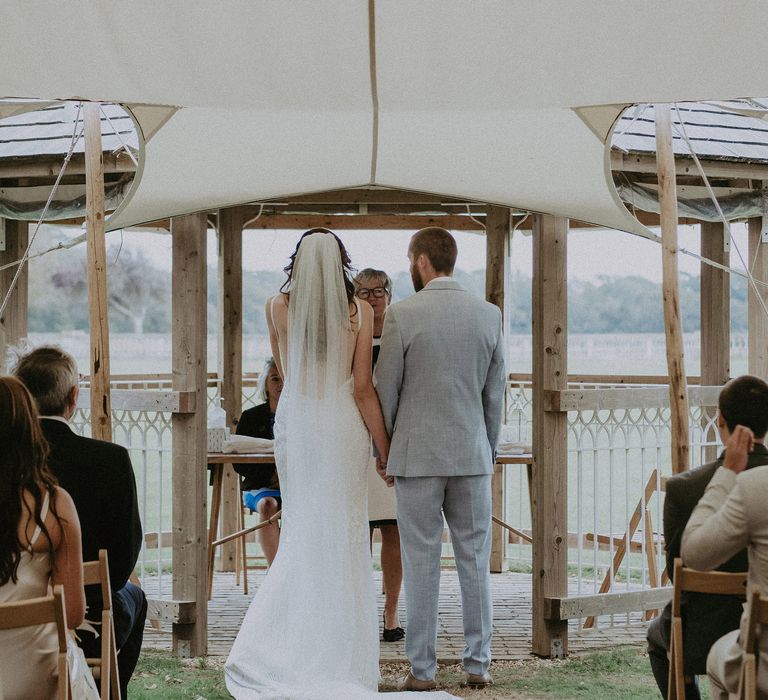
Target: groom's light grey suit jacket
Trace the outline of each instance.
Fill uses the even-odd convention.
[[[505,379],[501,314],[497,307],[474,296],[453,280],[437,278],[417,294],[391,306],[386,313],[376,374],[376,384],[388,432],[392,437],[387,472],[391,476],[466,476],[492,473],[494,453],[502,419]]]

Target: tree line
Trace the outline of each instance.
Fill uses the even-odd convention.
[[[662,296],[661,285],[640,276],[616,276],[604,275],[594,282],[575,280],[569,283],[569,331],[575,333],[663,333]],[[169,273],[161,270],[138,248],[111,246],[108,251],[110,325],[113,332],[166,333],[171,331],[171,281]],[[30,264],[30,299],[29,314],[30,330],[34,332],[55,332],[88,329],[86,266],[83,246],[70,250],[60,251],[32,260]],[[243,277],[244,315],[244,334],[265,334],[264,303],[284,282],[284,273],[275,271],[245,271]],[[509,333],[529,333],[531,329],[531,277],[514,271],[509,284],[510,306]],[[700,329],[699,277],[682,273],[680,279],[681,306],[684,330],[689,333]],[[734,275],[731,279],[731,329],[745,332],[747,324],[747,282]],[[485,274],[483,270],[469,272],[457,270],[454,277],[469,290],[481,297],[484,292]],[[208,278],[209,323],[212,330],[216,328],[218,283],[215,267],[210,267]],[[414,293],[410,275],[404,271],[394,276],[394,301]]]

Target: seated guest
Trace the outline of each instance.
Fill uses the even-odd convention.
[[[754,466],[754,454],[765,454],[763,440],[768,424],[768,387],[760,380],[748,378],[752,381],[750,395],[755,411],[753,421],[727,427],[730,433],[722,466],[717,469],[691,516],[683,534],[681,550],[684,565],[701,570],[720,568],[736,554],[747,548],[749,561],[748,574],[749,589],[757,583],[763,593],[768,592],[768,492],[768,466]],[[714,644],[706,661],[713,698],[726,698],[737,690],[741,659],[738,643],[739,630],[734,628]],[[768,638],[762,642],[758,684],[760,691],[757,697],[768,697]],[[705,618],[711,615],[711,609],[699,612]],[[768,458],[760,461],[768,465]]]
[[[742,610],[742,598],[692,593],[685,593],[682,601],[684,665],[686,680],[686,698],[700,698],[695,676],[705,672],[707,655],[714,642],[727,632],[737,628]],[[760,379],[750,376],[742,376],[727,383],[719,395],[717,425],[722,443],[726,445],[736,425],[747,425],[757,437],[757,443],[747,462],[747,468],[768,464],[768,451],[762,443],[768,426],[768,385]],[[692,512],[703,495],[708,485],[728,454],[726,449],[715,461],[674,476],[667,481],[663,520],[667,565],[667,571],[672,577],[674,559],[680,556],[681,539]],[[667,654],[669,643],[671,612],[671,603],[664,608],[663,612],[650,623],[647,636],[650,663],[662,696],[667,698],[669,664]],[[740,572],[747,570],[747,554],[743,548],[718,563],[718,571]],[[686,565],[700,568],[686,561]]]
[[[63,585],[67,628],[73,629],[82,623],[85,615],[80,529],[77,512],[69,494],[58,486],[46,465],[48,447],[42,434],[33,400],[21,382],[12,377],[0,377],[0,531],[0,604],[48,596],[49,586]],[[58,647],[58,633],[54,623],[0,631],[0,696],[6,700],[51,700],[56,697]],[[98,698],[95,683],[83,659],[71,680],[76,698]]]
[[[127,450],[120,445],[79,436],[67,425],[76,408],[79,377],[74,357],[57,347],[48,346],[35,349],[20,359],[15,374],[26,385],[36,402],[41,418],[42,431],[50,446],[49,467],[61,486],[69,492],[75,504],[82,528],[82,553],[85,561],[97,560],[100,548],[108,551],[120,683],[123,697],[127,697],[127,686],[139,657],[147,608],[145,595],[139,587],[129,582],[142,544],[142,531],[138,508],[134,473]],[[89,587],[87,593],[88,621],[100,621],[102,608],[101,597],[98,587]],[[83,631],[80,643],[87,657],[100,656],[100,641],[91,634]]]
[[[236,434],[269,439],[274,439],[273,429],[276,409],[283,386],[283,381],[279,374],[274,359],[270,358],[261,373],[257,390],[257,398],[263,402],[243,412],[237,425]],[[234,464],[234,470],[242,476],[243,505],[253,511],[258,512],[261,521],[267,520],[281,509],[281,501],[276,464]],[[272,564],[278,550],[280,531],[276,522],[257,530],[258,539],[268,564]]]

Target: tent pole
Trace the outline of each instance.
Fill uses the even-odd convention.
[[[84,124],[86,187],[87,276],[90,338],[91,431],[94,438],[108,441],[112,440],[110,385],[110,370],[106,249],[105,241],[104,178],[100,110],[100,103],[87,101],[84,105]]]
[[[533,312],[532,316],[533,452],[532,488],[533,572],[533,612],[532,653],[540,656],[562,658],[568,652],[568,621],[547,619],[547,598],[567,597],[568,593],[568,530],[567,523],[568,425],[567,412],[547,411],[545,399],[548,392],[566,390],[568,386],[567,343],[567,249],[568,219],[549,215],[535,214],[533,228]]]
[[[768,380],[768,320],[751,284],[748,293],[748,370],[749,374]],[[763,222],[762,217],[749,218],[748,225],[748,261],[754,261],[753,272],[755,280],[768,281],[768,243],[763,242],[762,234]],[[764,287],[759,287],[763,300],[768,304],[768,290]]]
[[[674,155],[672,145],[671,108],[669,104],[656,104],[654,110],[655,114],[660,213],[662,241],[663,303],[671,414],[672,468],[674,474],[689,469],[689,407],[684,358],[679,293],[677,251],[677,205]]]
[[[700,273],[700,307],[701,329],[700,336],[701,356],[701,386],[722,386],[728,381],[730,373],[730,275],[723,270],[702,262]],[[702,256],[728,267],[730,256],[725,246],[729,242],[722,222],[702,222],[700,226],[701,248]],[[708,462],[717,459],[718,446],[709,444],[704,451],[704,461]],[[714,417],[715,409],[702,407],[702,430]]]
[[[243,308],[242,230],[244,221],[242,207],[234,207],[218,210],[218,258],[219,292],[218,372],[224,409],[227,415],[227,425],[234,434],[242,410],[242,384],[243,364],[242,360]],[[240,498],[239,477],[230,463],[224,466],[222,485],[222,509],[221,528],[223,535],[239,530],[238,509],[243,508]],[[234,571],[237,552],[237,543],[233,541],[220,546],[215,569],[221,571]]]
[[[506,288],[509,270],[509,244],[511,211],[508,207],[491,206],[487,207],[486,225],[486,279],[485,286],[486,300],[502,309],[502,326],[506,331],[509,316],[506,309],[509,302]],[[509,570],[506,558],[506,542],[508,538],[507,532],[502,528],[495,526],[492,531],[492,539],[490,563],[490,572],[499,573]],[[492,511],[494,516],[505,521],[505,490],[504,467],[496,464],[492,481]]]
[[[28,265],[25,264],[3,315],[0,319],[0,374],[10,370],[6,366],[8,348],[15,346],[28,335]],[[4,223],[4,245],[0,245],[0,266],[17,261],[24,255],[28,242],[28,225],[27,221],[2,220],[0,226]],[[16,271],[15,266],[0,271],[0,303],[7,293]]]
[[[194,623],[173,623],[172,649],[182,658],[202,656],[207,654],[207,613],[208,597],[206,516],[207,510],[207,435],[206,424],[207,402],[207,301],[206,250],[207,216],[203,213],[174,217],[171,221],[172,249],[172,360],[173,390],[195,392],[195,412],[172,414],[172,593],[173,601],[194,602]]]

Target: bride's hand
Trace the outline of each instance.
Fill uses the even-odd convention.
[[[388,487],[394,487],[394,477],[387,475],[387,464],[386,459],[382,459],[381,457],[376,457],[376,470],[378,474],[386,483]]]

